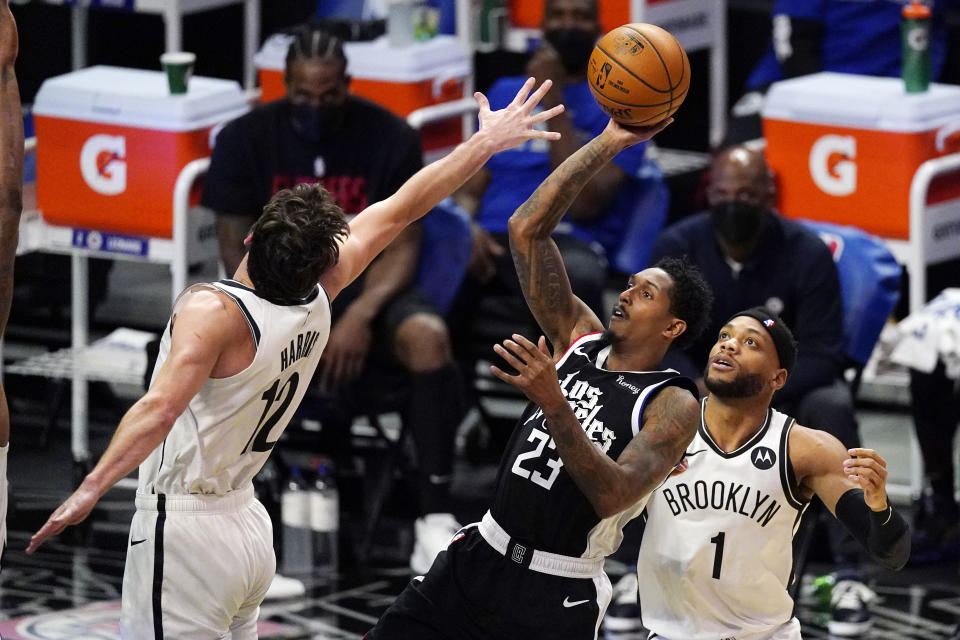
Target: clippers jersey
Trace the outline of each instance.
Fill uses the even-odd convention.
[[[300,304],[278,305],[259,297],[254,290],[232,280],[210,284],[233,300],[248,323],[256,344],[256,354],[250,366],[228,378],[209,378],[176,421],[167,437],[140,466],[138,492],[144,494],[205,494],[222,495],[248,486],[267,459],[274,445],[298,407],[312,377],[330,332],[331,310],[326,292],[318,285],[314,293]],[[154,378],[170,352],[171,326],[169,322],[162,338]]]
[[[795,482],[789,460],[788,439],[795,420],[770,408],[764,423],[755,435],[735,451],[727,453],[714,443],[703,420],[704,398],[701,409],[701,426],[687,450],[688,471],[667,479],[647,503],[646,522],[638,560],[639,591],[642,623],[654,633],[672,640],[719,640],[772,631],[792,619],[793,602],[786,591],[792,570],[792,540],[807,502],[794,492]]]
[[[595,558],[609,555],[619,547],[624,526],[644,509],[645,498],[620,513],[602,520],[566,471],[547,428],[542,410],[530,402],[512,434],[498,472],[497,487],[491,512],[495,520],[510,536],[539,550],[572,557]],[[643,409],[659,391],[668,386],[679,386],[689,390],[697,397],[695,383],[671,370],[643,372],[609,371],[603,368],[611,348],[597,332],[578,338],[556,364],[561,388],[589,439],[608,456],[616,461],[627,444],[641,430]]]

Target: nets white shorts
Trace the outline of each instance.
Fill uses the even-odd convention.
[[[798,619],[795,617],[775,628],[765,632],[746,633],[740,632],[735,633],[733,637],[737,640],[802,640],[801,633],[801,627]],[[652,632],[651,632],[647,640],[668,640],[664,637]]]
[[[256,638],[259,608],[275,571],[271,521],[265,509],[255,498],[251,486],[222,497],[191,495],[138,495],[129,538],[122,592],[121,637],[132,640],[203,638],[229,638],[243,640]]]

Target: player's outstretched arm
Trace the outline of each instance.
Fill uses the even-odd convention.
[[[602,323],[586,305],[573,294],[559,250],[550,236],[585,184],[625,148],[650,139],[669,125],[672,118],[652,127],[636,128],[624,127],[611,120],[604,131],[560,164],[508,220],[511,253],[528,306],[553,346],[555,355],[560,356],[578,336],[602,328]]]
[[[509,105],[503,109],[492,112],[485,96],[477,91],[474,96],[479,106],[479,130],[449,154],[418,171],[392,196],[367,208],[350,222],[350,235],[341,246],[338,264],[322,276],[321,282],[332,297],[357,277],[376,256],[410,223],[424,215],[472,176],[497,152],[511,148],[531,138],[558,140],[560,133],[539,130],[534,127],[563,111],[563,104],[535,114],[533,110],[552,84],[549,79],[533,92],[535,78],[529,78]]]
[[[797,426],[791,431],[789,444],[791,461],[802,490],[817,495],[821,500],[877,562],[892,570],[899,570],[906,564],[910,553],[909,527],[902,517],[887,501],[886,486],[887,471],[886,462],[875,450],[863,448],[846,449],[838,439],[825,432]]]
[[[238,319],[239,313],[230,313],[223,299],[213,292],[201,291],[192,295],[175,316],[170,353],[147,393],[124,415],[105,453],[77,490],[57,509],[31,539],[26,553],[33,553],[47,538],[59,534],[68,526],[80,523],[89,515],[102,495],[120,479],[133,472],[166,437],[174,423],[209,377],[221,354],[249,329]]]
[[[543,410],[548,428],[567,472],[590,502],[599,517],[605,518],[619,513],[654,490],[671,472],[695,434],[700,422],[700,406],[690,392],[674,387],[667,387],[656,396],[644,413],[644,427],[633,439],[615,462],[589,440],[560,388],[555,366],[542,336],[537,345],[515,333],[512,339],[494,347],[496,352],[518,371],[518,375],[509,375],[494,365],[491,370],[498,378],[521,389],[528,398]]]

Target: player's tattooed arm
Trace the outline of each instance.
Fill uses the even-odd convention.
[[[670,120],[655,127],[627,129],[611,121],[606,129],[559,165],[511,217],[508,224],[511,252],[525,298],[531,311],[553,346],[555,356],[563,353],[572,341],[584,333],[602,329],[602,324],[593,312],[573,293],[559,250],[550,236],[585,184],[625,148],[651,138],[668,124]]]
[[[666,388],[655,397],[645,411],[643,429],[627,446],[617,461],[612,460],[588,438],[559,387],[555,366],[550,358],[544,338],[536,345],[516,333],[513,338],[495,347],[496,352],[519,373],[514,377],[494,366],[492,372],[502,380],[520,388],[528,398],[543,410],[548,428],[566,470],[602,519],[619,513],[654,490],[669,474],[694,436],[700,420],[699,404],[689,392],[672,386]]]

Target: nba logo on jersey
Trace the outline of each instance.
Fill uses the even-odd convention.
[[[511,556],[511,560],[518,564],[522,564],[526,550],[526,548],[519,544],[515,544]]]
[[[752,457],[752,462],[757,469],[764,470],[771,468],[776,463],[776,455],[773,450],[767,447],[759,446],[753,450]]]

